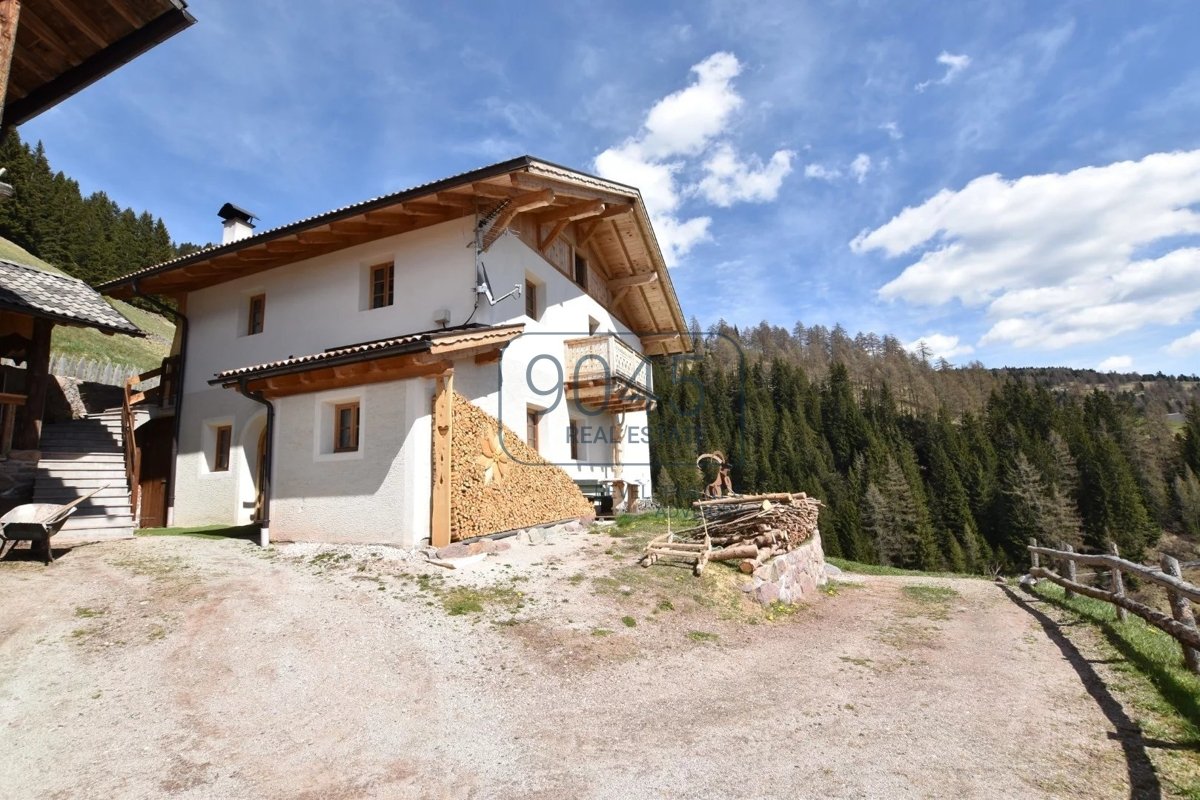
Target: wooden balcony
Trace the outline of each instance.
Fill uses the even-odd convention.
[[[577,403],[590,410],[606,410],[617,413],[652,409],[655,404],[651,364],[644,356],[624,343],[616,335],[602,334],[589,337],[567,341],[564,365],[564,379],[568,402]]]

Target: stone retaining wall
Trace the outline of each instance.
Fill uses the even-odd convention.
[[[774,558],[757,568],[753,573],[753,580],[745,587],[759,603],[766,605],[778,601],[790,604],[813,599],[819,586],[827,584],[824,555],[819,531],[815,531],[812,538],[797,548]]]

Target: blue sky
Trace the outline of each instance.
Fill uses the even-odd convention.
[[[23,138],[44,140],[53,165],[122,203],[163,216],[175,239],[202,242],[218,238],[217,208],[226,200],[254,209],[269,226],[525,153],[641,185],[687,315],[709,322],[842,325],[929,343],[956,364],[977,358],[989,366],[1047,364],[1190,373],[1200,371],[1200,65],[1193,34],[1200,29],[1200,4],[1189,2],[963,2],[936,5],[880,0],[772,2],[441,4],[371,1],[193,0],[196,26],[22,128]]]

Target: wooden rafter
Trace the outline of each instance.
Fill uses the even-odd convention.
[[[495,198],[507,198],[513,196],[513,191],[505,186],[500,186],[493,183],[483,182],[474,182],[472,186],[473,191],[480,196]]]
[[[649,285],[657,282],[659,278],[658,274],[653,272],[614,278],[608,281],[608,286],[610,290]]]
[[[383,227],[382,223],[375,223],[351,220],[352,221],[338,221],[330,224],[331,230],[336,233],[344,233],[354,235],[359,235],[376,233]]]
[[[554,202],[555,194],[552,189],[542,189],[515,196],[507,204],[493,222],[484,239],[484,250],[488,249],[499,237],[509,225],[519,214],[547,206]]]
[[[439,217],[447,215],[449,213],[458,213],[459,209],[448,206],[439,202],[417,201],[410,201],[403,204],[402,208],[408,213],[420,216],[432,216]]]
[[[551,229],[544,238],[539,239],[538,246],[538,250],[544,255],[547,250],[558,238],[570,223],[569,220],[563,219],[554,224]]]
[[[297,239],[301,242],[309,244],[339,244],[345,241],[346,235],[337,233],[331,230],[329,231],[308,231],[297,234]]]
[[[13,57],[16,34],[20,12],[20,0],[0,0],[0,119],[2,119],[4,98],[7,96],[11,65]]]
[[[68,21],[94,44],[100,48],[107,47],[109,43],[108,39],[96,29],[94,22],[85,18],[76,12],[78,4],[72,3],[65,3],[60,0],[45,0],[56,12]]]
[[[561,221],[569,222],[596,216],[602,214],[605,209],[605,204],[599,200],[590,200],[564,206],[551,208],[538,214],[535,221],[540,225]]]
[[[365,212],[364,216],[367,221],[388,224],[397,224],[413,221],[413,215],[402,210],[396,209],[388,209],[386,210],[378,210]]]

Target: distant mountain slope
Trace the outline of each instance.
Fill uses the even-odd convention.
[[[175,329],[174,325],[165,318],[123,302],[109,300],[111,304],[146,333],[146,339],[120,335],[107,335],[95,329],[55,326],[52,343],[53,353],[123,364],[144,371],[157,367],[169,352]],[[0,257],[57,274],[68,274],[4,238],[0,238]]]

